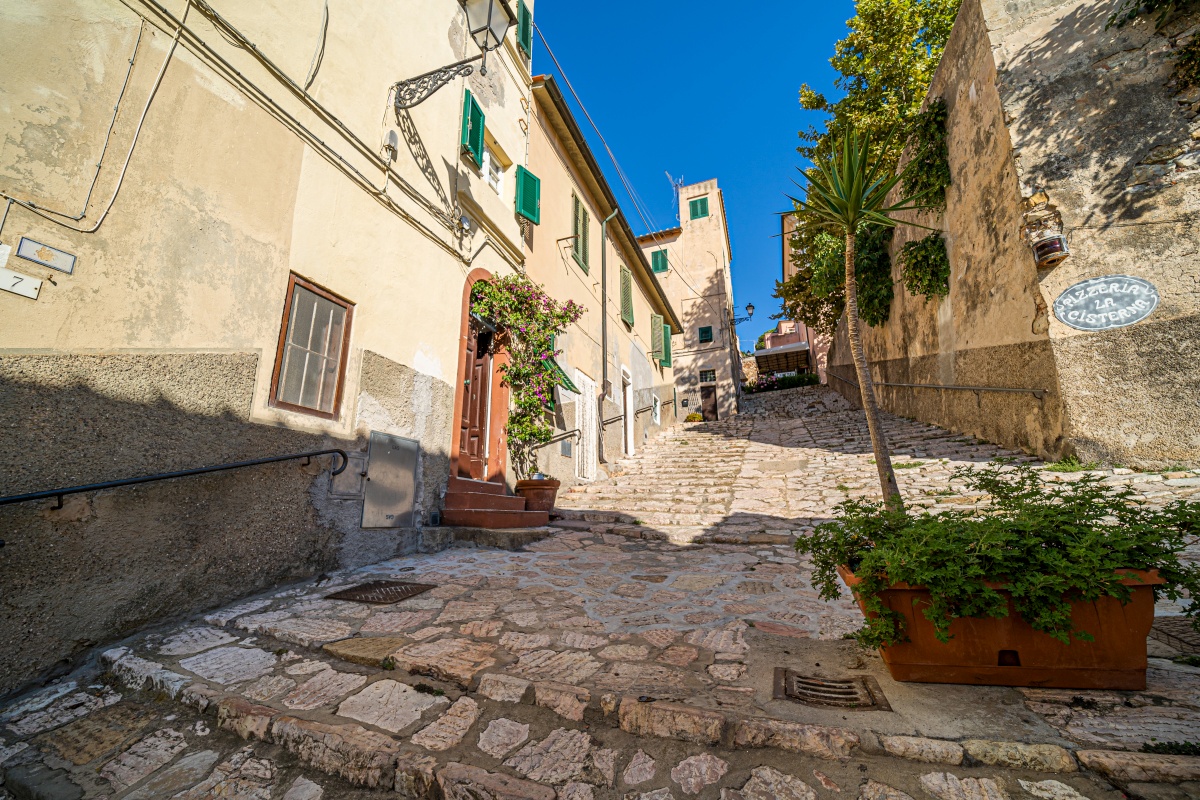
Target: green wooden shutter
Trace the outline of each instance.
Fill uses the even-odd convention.
[[[482,166],[483,158],[485,122],[485,117],[481,107],[468,89],[465,93],[462,127],[461,143],[464,151],[468,153],[477,166]]]
[[[589,244],[590,216],[586,208],[580,202],[581,235],[582,249],[582,266],[586,274],[589,269]]]
[[[578,196],[573,194],[572,198],[573,208],[573,233],[572,254],[576,262],[584,272],[588,274],[588,214]]]
[[[622,320],[631,327],[635,324],[634,319],[634,315],[632,291],[632,275],[628,268],[622,267],[620,273],[621,315]]]
[[[653,314],[651,320],[652,348],[654,358],[660,361],[663,357],[664,350],[663,339],[663,317],[657,314]]]
[[[518,25],[517,42],[519,47],[526,54],[532,57],[532,15],[527,6],[524,0],[520,0],[518,4]]]
[[[693,220],[709,216],[708,197],[694,199],[689,202],[690,218]]]
[[[652,252],[652,268],[653,272],[658,273],[666,272],[669,268],[668,255],[666,249],[658,250]]]
[[[661,366],[666,367],[672,367],[671,333],[671,329],[669,325],[663,324],[663,356],[660,362]]]
[[[525,167],[518,165],[516,172],[516,213],[535,224],[540,224],[540,179],[528,171]]]

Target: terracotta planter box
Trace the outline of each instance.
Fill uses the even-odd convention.
[[[882,594],[883,605],[903,616],[909,641],[879,650],[892,676],[897,681],[1062,688],[1140,690],[1146,689],[1147,639],[1153,620],[1154,606],[1153,586],[1164,583],[1156,571],[1129,571],[1123,583],[1133,589],[1130,602],[1126,604],[1108,596],[1093,602],[1077,602],[1072,605],[1074,626],[1095,636],[1095,642],[1072,641],[1068,645],[1034,629],[1017,614],[1010,601],[1008,616],[1001,618],[959,618],[950,623],[951,640],[946,644],[936,640],[932,623],[923,615],[931,600],[927,589],[898,583]],[[861,582],[847,567],[841,566],[838,573],[852,590]]]
[[[525,498],[527,511],[549,511],[553,510],[557,494],[561,484],[557,479],[519,480],[515,486],[515,493]]]

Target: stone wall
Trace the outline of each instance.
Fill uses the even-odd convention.
[[[329,497],[330,457],[320,457],[307,467],[300,460],[66,497],[61,511],[52,500],[0,507],[0,586],[0,696],[40,676],[64,671],[91,647],[120,638],[151,622],[198,612],[268,588],[334,568],[365,564],[417,548],[415,529],[361,530],[362,500]],[[0,496],[334,447],[365,453],[369,428],[422,440],[419,514],[438,507],[445,482],[452,398],[450,386],[367,352],[359,406],[379,408],[374,419],[360,413],[361,437],[350,440],[250,422],[257,354],[213,353],[0,356],[0,418],[17,422],[0,427]]]
[[[944,213],[915,218],[944,230],[952,269],[949,296],[933,302],[906,294],[896,256],[903,244],[927,233],[901,225],[893,243],[893,279],[898,283],[889,321],[878,329],[866,328],[863,338],[882,406],[889,411],[1055,459],[1069,455],[1149,468],[1200,459],[1200,434],[1194,429],[1200,380],[1195,319],[1200,306],[1194,266],[1200,235],[1194,218],[1200,204],[1191,158],[1199,146],[1194,108],[1172,83],[1170,54],[1192,22],[1178,22],[1157,34],[1145,19],[1123,29],[1103,30],[1112,3],[1098,1],[1001,3],[965,0],[928,96],[946,101],[951,179]],[[1101,333],[1082,333],[1059,322],[1050,311],[1056,296],[1082,279],[1113,274],[1135,275],[1158,285],[1161,307],[1144,323]],[[1055,269],[1039,270],[1022,234],[1023,199],[1044,190],[1063,217],[1073,256]],[[830,353],[830,385],[858,404],[858,391],[843,321]]]

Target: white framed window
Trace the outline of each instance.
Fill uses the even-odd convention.
[[[513,163],[489,132],[485,134],[485,143],[481,173],[486,183],[501,197],[505,197],[506,175]]]

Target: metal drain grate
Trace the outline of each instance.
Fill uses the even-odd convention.
[[[435,588],[435,585],[410,582],[387,581],[381,580],[366,583],[328,595],[326,599],[340,600],[376,604],[393,604],[410,598]]]
[[[1176,617],[1161,617],[1155,618],[1149,636],[1186,654],[1195,655],[1200,653],[1200,634],[1192,626],[1191,618],[1182,616]]]
[[[849,679],[837,679],[809,676],[784,668],[776,668],[774,675],[774,699],[788,699],[811,706],[839,708],[845,710],[892,710],[876,680],[868,675]]]

